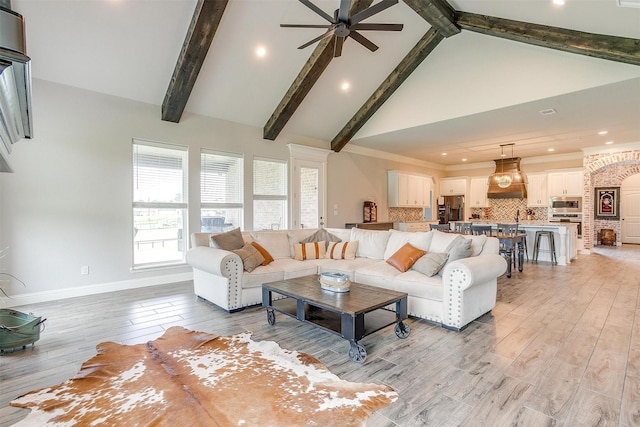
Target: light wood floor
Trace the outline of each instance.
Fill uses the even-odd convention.
[[[368,352],[367,363],[360,365],[347,361],[348,343],[339,337],[279,315],[275,326],[268,326],[264,309],[255,307],[230,315],[193,296],[191,283],[182,283],[25,306],[19,309],[47,317],[46,328],[36,346],[0,357],[0,425],[10,425],[25,416],[25,410],[9,407],[11,400],[31,390],[59,383],[74,375],[83,361],[95,355],[95,345],[105,340],[131,344],[156,339],[170,326],[178,325],[223,335],[252,331],[254,340],[273,340],[285,348],[310,353],[327,365],[330,370],[346,380],[389,384],[399,392],[400,397],[395,403],[373,415],[368,426],[481,425],[562,426],[640,426],[640,245],[625,245],[621,247],[597,247],[591,255],[582,255],[568,267],[553,266],[547,263],[527,264],[523,273],[514,272],[511,279],[499,278],[498,303],[493,311],[474,322],[461,333],[448,331],[422,320],[410,319],[411,337],[399,341],[391,329],[372,334],[362,341]]]

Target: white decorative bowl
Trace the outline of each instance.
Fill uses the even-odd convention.
[[[322,289],[334,292],[349,292],[350,288],[351,282],[348,275],[340,273],[332,272],[328,272],[319,274],[319,279]]]

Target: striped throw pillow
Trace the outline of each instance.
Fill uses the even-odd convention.
[[[303,261],[304,260],[310,260],[324,258],[326,251],[326,244],[323,240],[319,242],[299,243],[294,245],[294,259]]]
[[[330,242],[327,249],[325,257],[329,259],[346,259],[350,260],[355,259],[356,252],[358,247],[358,242],[356,239],[355,241],[339,242]]]

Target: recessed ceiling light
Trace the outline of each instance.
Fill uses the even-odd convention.
[[[598,135],[604,135],[608,134],[608,131],[604,130],[599,132],[598,131]]]
[[[341,84],[341,88],[343,91],[347,91],[350,87],[350,86],[349,82],[344,82]]]
[[[445,156],[448,154],[445,152],[444,152],[440,155]]]
[[[554,148],[550,148],[546,150],[549,152],[552,152],[556,150]]]
[[[553,0],[553,2],[555,5],[562,6],[565,4],[565,0]]]
[[[609,145],[614,144],[614,141],[609,141],[605,142],[605,145]]]
[[[265,57],[266,55],[266,49],[263,47],[258,47],[256,50],[256,56],[260,58]]]
[[[461,161],[465,162],[469,159],[466,158],[462,158]]]

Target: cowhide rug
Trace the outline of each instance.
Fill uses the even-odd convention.
[[[397,398],[397,393],[387,386],[347,382],[328,371],[318,360],[306,354],[282,349],[276,343],[268,341],[251,341],[249,332],[225,337],[173,327],[157,340],[130,346],[108,342],[97,345],[98,354],[83,364],[79,373],[73,378],[53,387],[31,392],[11,402],[13,406],[33,409],[25,419],[15,425],[151,426],[296,426],[362,426],[370,414],[388,405]]]

